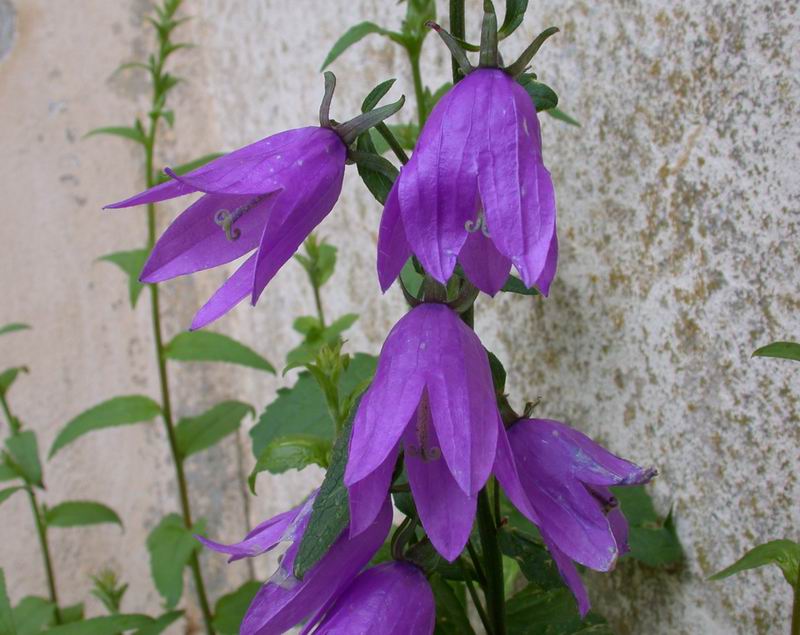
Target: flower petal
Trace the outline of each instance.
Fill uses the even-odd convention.
[[[368,569],[361,573],[338,599],[314,632],[317,635],[355,635],[359,634],[392,635],[432,635],[435,624],[435,602],[433,594],[425,576],[416,566],[403,562],[388,562]]]
[[[251,293],[256,254],[252,254],[212,296],[196,314],[189,329],[196,331],[224,315]]]
[[[366,477],[348,487],[348,492],[350,515],[350,536],[354,537],[370,526],[382,508],[390,488],[392,476],[397,459],[397,447],[395,450],[389,453],[383,463]]]
[[[411,252],[403,226],[398,199],[398,181],[395,182],[387,198],[381,220],[378,241],[377,267],[379,282],[383,293],[388,289],[400,273]]]
[[[452,562],[459,556],[469,538],[475,515],[477,496],[465,494],[453,478],[447,465],[441,456],[422,456],[422,452],[429,452],[439,447],[435,429],[426,426],[426,443],[421,443],[419,437],[419,426],[408,426],[404,434],[405,464],[412,493],[421,522],[432,544],[445,559]],[[429,419],[423,399],[418,417]]]
[[[171,180],[160,184],[133,196],[118,202],[107,205],[102,209],[116,209],[160,202],[166,200],[178,197],[198,191],[186,183]]]
[[[547,255],[544,267],[535,284],[536,288],[545,296],[548,296],[551,284],[556,272],[558,257],[558,241],[556,228],[554,227],[550,245]]]
[[[368,529],[352,539],[348,537],[346,530],[317,564],[300,581],[292,575],[291,568],[299,541],[295,544],[291,558],[288,551],[275,575],[259,590],[249,607],[240,627],[241,635],[276,635],[284,632],[318,611],[350,584],[353,579],[370,560],[383,543],[391,526],[392,506],[387,496],[378,518]]]
[[[469,281],[484,293],[493,296],[502,288],[508,277],[511,267],[511,261],[500,253],[493,244],[491,239],[478,230],[470,233],[459,254],[458,259]]]
[[[140,279],[147,283],[159,282],[179,276],[214,267],[230,262],[254,249],[259,243],[274,197],[270,195],[258,202],[237,220],[233,227],[241,233],[236,240],[228,240],[223,230],[215,221],[216,213],[224,208],[231,212],[254,201],[252,197],[211,194],[206,194],[179,215],[159,239],[143,268]]]
[[[525,489],[521,481],[513,454],[505,428],[500,417],[498,417],[498,433],[496,457],[493,472],[509,499],[520,512],[536,525],[540,524],[538,515],[528,499]]]
[[[562,578],[573,594],[577,602],[580,614],[582,618],[586,616],[589,611],[591,606],[587,591],[584,585],[581,577],[571,560],[551,541],[543,533],[543,539],[555,562]]]

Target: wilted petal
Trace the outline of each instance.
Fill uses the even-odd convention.
[[[502,288],[508,277],[511,267],[511,261],[498,251],[490,238],[485,236],[482,231],[478,230],[470,234],[460,252],[458,259],[469,281],[476,287],[489,295],[493,296]]]
[[[383,543],[391,526],[392,510],[388,496],[378,518],[368,529],[354,538],[349,538],[346,530],[317,564],[300,581],[291,574],[297,542],[291,558],[288,552],[278,571],[256,594],[240,626],[240,635],[276,635],[284,632],[318,611],[350,584],[353,579],[370,560]]]
[[[411,252],[403,226],[398,199],[398,180],[393,186],[387,198],[381,220],[378,241],[377,269],[381,289],[384,293],[391,285],[400,273]]]
[[[454,480],[438,448],[438,440],[435,429],[430,424],[430,416],[424,398],[419,408],[418,421],[414,426],[409,426],[404,434],[405,464],[412,493],[421,522],[431,542],[438,552],[451,562],[457,558],[465,546],[470,534],[475,514],[477,495],[466,495]]]
[[[431,635],[435,624],[435,602],[433,594],[424,574],[413,565],[402,562],[388,562],[369,569],[360,574],[338,599],[314,632],[319,635]]]
[[[356,536],[370,526],[380,511],[387,497],[391,483],[392,476],[397,459],[397,447],[395,450],[389,453],[383,463],[366,477],[348,487],[348,492],[350,515],[350,537]]]
[[[228,312],[251,293],[256,254],[252,254],[226,282],[217,290],[207,302],[196,314],[189,330],[197,330],[212,322]]]
[[[584,585],[581,577],[573,563],[556,545],[543,534],[543,538],[546,545],[558,568],[560,575],[571,591],[576,599],[581,617],[585,617],[591,607],[587,591]]]

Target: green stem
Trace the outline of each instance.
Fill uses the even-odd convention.
[[[0,392],[0,403],[8,422],[10,431],[13,435],[19,432],[19,426],[16,419],[13,416],[4,395]]]
[[[798,571],[798,576],[793,589],[794,592],[792,618],[790,631],[790,635],[800,635],[800,571]]]
[[[393,151],[397,158],[405,165],[410,159],[394,135],[385,123],[381,122],[374,127],[382,136]]]
[[[412,69],[412,73],[416,100],[418,113],[419,128],[421,130],[425,122],[427,115],[425,103],[424,88],[421,76],[420,59],[420,50],[407,49]]]
[[[484,569],[487,581],[486,599],[488,612],[493,628],[493,635],[505,635],[505,611],[503,565],[497,537],[497,527],[491,511],[489,499],[486,488],[482,488],[478,496],[477,519],[483,554],[484,564]]]
[[[474,587],[474,585],[468,573],[466,568],[461,560],[458,560],[463,573],[466,585],[474,606],[485,629],[488,635],[494,635],[494,631],[488,616]]]
[[[56,624],[62,624],[62,617],[59,605],[53,565],[47,535],[47,528],[43,520],[41,509],[37,500],[36,495],[31,486],[27,486],[26,490],[28,494],[31,509],[35,522],[46,574],[50,599],[54,607],[54,615]]]
[[[321,300],[320,289],[313,277],[314,276],[309,276],[313,290],[314,298],[319,321],[320,325],[323,330],[326,328],[325,319],[323,308]]]
[[[465,40],[465,0],[449,0],[450,31],[451,35],[461,40]],[[456,83],[463,77],[457,63],[453,58],[452,63],[452,68],[453,82]]]
[[[486,584],[486,578],[480,563],[480,559],[473,545],[471,540],[468,540],[467,547],[469,555],[475,569],[478,581],[482,588],[485,588]]]

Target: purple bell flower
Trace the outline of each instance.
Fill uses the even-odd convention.
[[[356,536],[372,523],[386,497],[399,451],[403,448],[410,486],[421,521],[433,545],[448,560],[454,560],[466,544],[474,518],[478,493],[492,471],[500,422],[487,354],[476,335],[445,305],[428,303],[419,305],[401,318],[389,334],[383,346],[373,382],[362,398],[353,423],[349,457],[344,479],[350,498],[351,536]]]
[[[249,253],[254,252],[217,291],[195,316],[190,328],[198,329],[222,316],[249,295],[254,305],[267,284],[308,235],[331,211],[341,192],[347,150],[343,141],[333,130],[321,127],[307,127],[282,132],[235,151],[182,176],[166,169],[172,180],[108,207],[119,208],[157,202],[196,192],[205,194],[179,215],[160,238],[145,265],[140,278],[144,282],[158,282],[225,264]]]
[[[459,262],[468,279],[479,289],[493,296],[504,285],[513,263],[527,287],[536,286],[547,296],[557,263],[556,208],[552,178],[543,164],[541,134],[537,113],[529,95],[512,76],[499,68],[479,68],[469,73],[437,103],[423,128],[411,160],[404,166],[385,203],[378,243],[378,271],[381,288],[385,291],[397,277],[405,261],[413,253],[431,276],[444,285]]]
[[[498,443],[495,473],[509,498],[522,513],[537,526],[563,578],[575,596],[582,616],[588,612],[590,605],[587,593],[573,561],[598,571],[608,571],[614,567],[619,556],[627,552],[627,523],[608,487],[645,484],[655,476],[656,470],[643,468],[614,455],[582,433],[556,421],[522,419],[510,427]]]
[[[250,605],[240,627],[241,635],[276,635],[284,632],[308,618],[312,618],[309,624],[314,624],[368,563],[383,543],[391,527],[392,507],[388,497],[384,497],[383,504],[373,522],[357,536],[350,537],[346,529],[320,561],[299,580],[293,576],[294,563],[301,540],[308,525],[315,494],[304,503],[290,511],[270,519],[250,532],[242,542],[232,545],[224,545],[200,538],[206,547],[232,555],[231,560],[258,555],[272,549],[282,542],[291,543],[276,572],[258,591]]]
[[[431,635],[435,625],[435,600],[431,589],[424,574],[416,567],[405,562],[393,561],[370,568],[361,573],[338,598],[314,631],[314,635]]]

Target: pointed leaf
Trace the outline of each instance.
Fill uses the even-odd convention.
[[[498,39],[503,39],[507,37],[521,25],[528,4],[528,0],[506,0],[505,16],[502,24],[498,32]]]
[[[44,631],[45,635],[116,635],[122,632],[144,627],[154,622],[151,617],[141,614],[121,614],[109,616],[98,617],[54,627]]]
[[[181,455],[185,458],[193,454],[200,452],[213,446],[227,436],[237,431],[243,420],[248,414],[255,415],[255,410],[248,404],[237,401],[225,401],[213,407],[204,413],[195,417],[181,419],[177,424],[175,432],[178,449]]]
[[[4,457],[0,457],[0,482],[3,482],[13,480],[19,478],[19,474],[4,460]]]
[[[192,171],[224,155],[226,153],[215,152],[217,153],[211,153],[172,168],[172,172],[180,176]],[[166,174],[162,172],[158,174],[157,183],[163,183],[172,179]]]
[[[66,501],[48,509],[45,514],[45,521],[48,527],[70,527],[109,523],[114,523],[122,527],[122,522],[117,513],[109,507],[101,503],[90,501]]]
[[[275,374],[275,369],[267,360],[250,348],[227,336],[209,331],[195,331],[181,333],[168,343],[164,350],[164,358],[181,361],[224,362],[236,364],[268,372]]]
[[[0,336],[14,332],[32,329],[29,325],[22,323],[8,323],[0,328]]]
[[[15,381],[17,377],[20,373],[28,373],[29,369],[24,366],[19,367],[14,367],[7,369],[0,374],[0,395],[5,395]]]
[[[524,88],[531,98],[536,108],[537,112],[545,111],[556,107],[558,103],[558,98],[553,89],[541,82],[536,81],[531,74],[523,74],[518,79],[518,83]]]
[[[54,625],[54,620],[55,612],[53,604],[47,599],[35,596],[26,596],[13,608],[13,617],[17,631],[17,635],[37,635],[43,631],[45,626]],[[0,633],[4,632],[0,627]]]
[[[370,34],[378,34],[388,36],[390,32],[374,23],[366,21],[352,27],[339,38],[326,57],[320,69],[320,72],[327,67],[340,55],[348,48]]]
[[[50,450],[49,457],[54,456],[56,452],[85,434],[100,429],[149,421],[161,414],[161,408],[156,402],[147,397],[139,395],[132,395],[112,398],[82,413],[67,423],[58,435]]]
[[[260,588],[262,584],[250,580],[234,591],[220,597],[215,606],[213,624],[215,630],[223,635],[239,635],[241,622],[253,598]]]
[[[184,615],[183,610],[175,610],[164,614],[155,619],[152,623],[145,626],[135,631],[134,635],[159,635],[178,619]]]
[[[203,527],[199,524],[190,530],[185,527],[182,519],[177,513],[166,515],[150,533],[147,539],[147,545],[150,556],[151,573],[157,589],[164,599],[167,608],[174,608],[181,598],[183,591],[183,576],[184,568],[188,565],[193,554],[198,551],[201,543],[195,539],[194,533],[203,533]]]
[[[10,498],[15,492],[26,489],[22,486],[15,486],[0,490],[0,504],[1,504]]]
[[[109,135],[121,137],[133,141],[142,145],[146,145],[147,141],[142,131],[137,127],[114,126],[110,127],[104,127],[93,129],[84,136],[87,137],[98,135]]]
[[[135,307],[138,298],[144,286],[139,280],[139,276],[141,272],[149,252],[145,249],[134,250],[117,252],[102,256],[99,260],[110,262],[116,265],[128,276],[129,296],[131,307]]]
[[[549,115],[555,119],[576,127],[581,127],[581,124],[574,118],[562,110],[557,107],[554,107],[544,111]]]
[[[629,524],[628,542],[630,551],[625,557],[631,557],[651,567],[671,567],[680,563],[684,556],[671,513],[663,520],[658,516],[651,499],[644,486],[611,487]]]
[[[293,349],[287,354],[287,364],[284,370],[284,374],[290,369],[308,364],[314,361],[320,349],[325,345],[332,346],[337,343],[342,333],[353,325],[359,317],[357,314],[346,314],[335,321],[322,331],[314,332],[310,330],[307,334],[306,341]],[[310,322],[299,323],[295,321],[295,330],[310,326]]]
[[[6,460],[9,466],[30,485],[42,487],[42,471],[38,453],[38,446],[36,437],[33,431],[27,430],[14,435],[6,439],[5,443],[8,454]]]
[[[759,567],[769,564],[774,564],[778,566],[789,584],[794,586],[800,578],[800,544],[787,539],[779,539],[759,545],[750,550],[741,558],[733,564],[710,577],[709,580],[720,580],[742,571]]]
[[[785,341],[778,341],[767,345],[756,350],[752,355],[755,356],[779,358],[788,359],[796,361],[800,361],[800,343]]]
[[[255,482],[257,474],[264,471],[269,471],[274,474],[282,473],[290,469],[301,470],[309,465],[315,464],[327,469],[331,448],[330,440],[307,434],[294,434],[275,438],[267,446],[259,457],[248,479],[251,491],[255,494]]]
[[[8,595],[4,571],[1,567],[0,570],[0,634],[5,635],[18,635]]]
[[[507,600],[507,619],[508,635],[613,635],[603,618],[591,611],[583,621],[580,617],[576,603],[570,591],[564,586],[553,589],[543,589],[535,585],[531,584]]]

